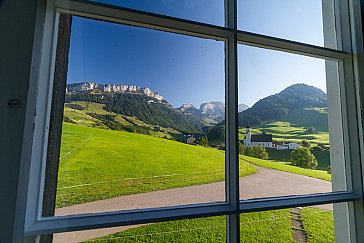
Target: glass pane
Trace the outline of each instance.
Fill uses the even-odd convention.
[[[216,25],[223,26],[224,24],[224,0],[156,0],[137,0],[139,1],[131,0],[93,0],[96,2],[100,2],[133,9],[138,10],[174,17],[195,21]]]
[[[334,219],[332,209],[332,205],[319,205],[321,206],[305,207],[301,207],[286,209],[261,212],[249,213],[241,215],[241,233],[240,242],[335,242],[334,229]]]
[[[226,237],[226,221],[225,216],[219,216],[215,217],[174,221],[158,223],[143,225],[139,225],[120,227],[83,231],[71,232],[54,234],[53,243],[74,242],[224,242]]]
[[[332,0],[278,0],[274,1],[268,0],[238,0],[238,28],[242,30],[286,39],[325,47],[335,48],[331,42],[333,41],[335,28],[333,18],[333,11]]]
[[[257,172],[253,175],[240,179],[240,199],[246,199],[329,192],[346,190],[343,132],[339,87],[336,72],[337,63],[304,56],[240,45],[238,50],[239,60],[239,103],[249,108],[239,113],[239,146],[240,158],[242,162],[248,161],[256,166]],[[331,171],[335,172],[335,184],[331,185]]]
[[[225,201],[225,164],[224,139],[216,141],[207,134],[225,118],[225,94],[224,43],[215,41],[128,26],[102,22],[73,16],[70,46],[67,86],[65,96],[61,149],[56,200],[56,215],[102,212]],[[218,130],[222,135],[226,132]]]

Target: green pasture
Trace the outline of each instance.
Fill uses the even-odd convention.
[[[321,210],[314,208],[302,208],[301,218],[307,237],[307,243],[320,243],[335,242],[334,229],[334,219],[332,211]]]
[[[265,160],[260,159],[246,156],[242,155],[241,154],[239,159],[244,160],[262,167],[269,168],[273,169],[302,175],[328,181],[331,181],[331,175],[327,171],[319,170],[306,169],[295,166],[291,166],[290,163],[286,162],[282,162]]]
[[[226,234],[225,226],[226,222],[225,216],[212,217],[197,219],[192,219],[152,224],[131,229],[104,237],[92,240],[88,242],[165,242],[225,242]],[[253,213],[249,213],[241,215],[241,242],[294,242],[292,238],[290,224],[289,209],[267,212]]]
[[[77,125],[90,127],[95,128],[109,129],[102,121],[90,115],[90,113],[100,115],[110,115],[115,117],[115,121],[123,125],[128,126],[133,126],[143,128],[148,130],[151,136],[167,138],[171,139],[174,137],[170,134],[179,134],[181,133],[171,128],[164,128],[159,126],[155,126],[145,123],[137,118],[118,114],[117,113],[109,112],[104,109],[104,104],[92,102],[78,101],[74,101],[66,104],[74,104],[83,107],[81,110],[72,108],[65,106],[64,109],[64,116],[68,118],[73,123]]]
[[[225,152],[217,149],[185,144],[178,142],[146,135],[87,127],[64,123],[63,127],[59,173],[57,193],[57,207],[62,207],[125,195],[202,184],[225,180]],[[256,173],[256,167],[245,162],[241,162],[240,175],[244,176]]]
[[[316,134],[305,134],[305,128],[300,126],[295,126],[289,122],[285,121],[276,122],[264,123],[259,127],[255,127],[251,129],[252,134],[261,134],[263,130],[272,135],[273,137],[273,141],[284,142],[294,142],[298,143],[302,141],[302,140],[306,140],[315,145],[319,143],[323,143],[329,146],[329,136],[328,132],[320,132]],[[241,140],[245,138],[246,128],[239,128],[239,139]]]
[[[327,108],[316,108],[310,107],[312,108],[302,108],[290,110],[290,112],[284,117],[281,120],[289,122],[294,125],[292,126],[300,127],[304,127],[311,126],[317,129],[322,132],[328,132],[328,115]]]
[[[330,151],[328,150],[324,150],[322,151],[315,148],[311,150],[312,153],[316,158],[318,162],[318,166],[317,169],[320,170],[327,170],[330,165]],[[269,160],[284,162],[290,162],[292,150],[285,150],[267,149],[267,151],[269,155]]]
[[[225,216],[219,216],[215,217],[203,218],[158,223],[146,225],[130,229],[114,234],[88,241],[87,242],[107,243],[116,242],[213,242],[225,242],[226,234],[225,230],[226,222]],[[241,214],[240,219],[241,242],[294,242],[292,235],[292,228],[290,220],[290,214],[289,209]],[[302,215],[304,230],[308,237],[308,242],[334,242],[333,215],[331,211],[327,211],[311,208],[303,208]]]

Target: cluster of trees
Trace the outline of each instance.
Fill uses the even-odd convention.
[[[312,147],[310,143],[306,140],[302,140],[301,145],[301,147],[291,152],[291,157],[292,165],[298,166],[303,168],[312,169],[316,169],[318,165],[318,162],[316,158],[312,153],[311,150],[325,151],[326,150],[330,148],[323,143],[319,143],[314,147]],[[329,169],[329,173],[331,173],[331,169]]]
[[[316,169],[318,164],[317,160],[315,157],[307,147],[303,147],[303,146],[296,149],[291,152],[291,157],[292,165],[293,165],[304,168],[311,169]]]
[[[310,127],[306,127],[304,133],[307,134],[316,134],[320,132],[320,131],[312,126],[308,126]]]
[[[65,107],[66,106],[73,109],[79,110],[83,110],[86,108],[82,106],[82,105],[74,103],[65,103]]]
[[[303,168],[312,169],[316,169],[318,165],[318,162],[314,155],[312,154],[310,149],[311,145],[308,141],[304,140],[301,143],[302,146],[296,149],[291,152],[291,157],[290,159],[292,163],[292,165],[297,166]],[[244,155],[261,159],[269,159],[269,155],[266,149],[266,148],[260,146],[254,147],[249,147],[245,146],[241,143],[239,143],[239,153]],[[325,149],[327,147],[323,144],[318,144],[316,148]]]
[[[207,147],[209,143],[209,141],[207,136],[204,136],[200,138],[197,143],[202,146]]]
[[[239,153],[244,155],[261,159],[268,159],[269,157],[268,153],[266,149],[266,148],[259,146],[255,147],[251,147],[245,146],[241,143],[239,143]]]
[[[327,150],[330,148],[328,147],[323,143],[319,143],[314,147],[312,147],[310,143],[306,140],[302,140],[301,145],[302,146],[309,149],[313,149],[321,151]]]
[[[103,114],[89,113],[85,113],[99,120],[106,126],[110,129],[113,130],[124,131],[142,134],[150,135],[151,133],[150,129],[146,127],[137,126],[133,124],[129,125],[126,125],[119,122],[115,120],[116,115]]]

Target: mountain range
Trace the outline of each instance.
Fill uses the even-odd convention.
[[[208,102],[202,103],[198,109],[191,104],[184,104],[180,107],[175,109],[184,114],[188,114],[196,116],[200,119],[206,119],[206,118],[214,121],[219,122],[223,121],[225,118],[225,103],[218,101],[210,101],[212,102]],[[249,108],[249,106],[244,104],[240,104],[239,107],[239,112],[243,111]]]
[[[81,101],[87,101],[105,104],[105,110],[128,116],[133,116],[147,123],[164,127],[170,127],[184,133],[199,133],[205,131],[204,127],[217,124],[225,119],[225,103],[217,101],[207,102],[200,105],[199,109],[195,108],[192,104],[185,104],[178,108],[175,108],[165,100],[163,96],[146,87],[133,86],[129,85],[109,84],[98,84],[94,82],[82,82],[76,83],[68,84],[66,88],[66,102]],[[242,109],[247,109],[247,105],[242,104],[238,107]]]
[[[107,116],[88,112],[88,115],[100,122],[111,129],[115,127],[123,129],[114,118],[117,114],[123,116],[123,119],[136,119],[144,124],[148,124],[154,129],[160,129],[158,127],[165,129],[172,128],[176,133],[208,135],[209,140],[221,140],[224,135],[225,131],[224,121],[225,117],[225,105],[223,102],[215,101],[203,103],[197,108],[190,104],[185,104],[180,107],[176,108],[166,101],[162,95],[147,88],[143,88],[136,86],[108,84],[97,84],[93,82],[84,82],[80,83],[68,84],[65,97],[65,101],[68,108],[77,107],[77,102],[86,102],[100,104],[105,112],[109,112]],[[273,121],[282,121],[287,120],[301,126],[314,126],[323,131],[327,130],[327,113],[323,112],[320,116],[307,116],[309,108],[316,108],[325,109],[327,106],[327,96],[322,90],[305,84],[295,84],[278,93],[264,98],[255,103],[251,108],[243,104],[239,105],[239,126],[244,127],[248,125],[253,126],[259,126],[262,122]],[[310,109],[311,114],[317,111],[314,109]],[[136,126],[137,123],[133,122],[132,126]]]
[[[77,83],[67,84],[66,89],[66,93],[78,92],[89,91],[100,90],[98,91],[109,93],[134,93],[143,94],[156,100],[160,102],[165,101],[164,97],[146,87],[142,88],[142,87],[130,85],[108,84],[99,84],[92,82],[80,82],[82,83]]]

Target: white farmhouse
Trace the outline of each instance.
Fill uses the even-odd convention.
[[[275,146],[276,150],[288,150],[289,149],[288,145],[284,144],[279,144]]]
[[[271,148],[273,147],[272,134],[268,134],[252,135],[250,131],[250,126],[247,126],[246,129],[246,135],[244,140],[243,141],[244,146],[251,147],[255,147],[259,146],[267,148]]]
[[[292,143],[288,143],[288,149],[293,150],[299,148],[301,145],[300,144],[291,142]]]
[[[273,144],[273,147],[277,150],[294,150],[300,147],[301,145],[297,143],[292,142],[288,143],[284,143],[276,142]]]

